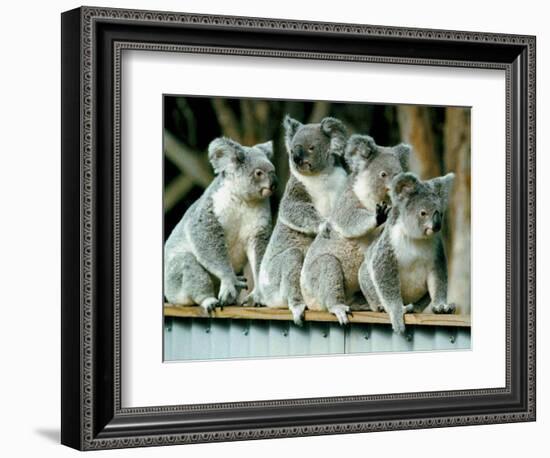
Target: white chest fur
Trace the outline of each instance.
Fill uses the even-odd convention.
[[[357,176],[353,185],[353,190],[358,199],[365,208],[375,212],[376,208],[377,203],[373,197],[371,192],[367,185],[368,181],[365,171]]]
[[[429,273],[433,262],[433,240],[418,240],[408,237],[403,231],[399,224],[391,228],[391,242],[398,264],[402,298],[405,305],[416,302],[424,296],[428,290],[427,282]]]
[[[346,172],[341,167],[334,167],[330,173],[310,176],[295,174],[297,178],[305,187],[312,200],[313,205],[322,217],[327,218],[330,214],[339,194],[346,184],[347,176]]]
[[[232,191],[230,185],[224,183],[212,196],[214,213],[223,228],[231,262],[234,269],[237,272],[241,271],[245,266],[247,259],[247,247],[250,239],[256,235],[260,229],[268,223],[270,213],[267,201],[250,204],[243,201],[236,196]]]

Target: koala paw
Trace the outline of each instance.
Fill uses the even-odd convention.
[[[255,290],[254,290],[248,294],[241,303],[241,307],[242,306],[264,307],[266,305],[262,302],[261,295]]]
[[[297,304],[295,305],[289,305],[289,308],[292,314],[294,323],[298,326],[302,326],[303,325],[303,321],[306,308],[306,304]]]
[[[218,297],[221,307],[234,303],[235,300],[238,294],[238,292],[233,282],[222,281],[221,283]]]
[[[384,307],[380,304],[372,304],[374,305],[369,305],[371,311],[376,312],[385,312],[385,311]]]
[[[349,312],[350,314],[350,307],[346,305],[336,305],[329,308],[328,311],[336,316],[340,325],[345,325],[349,323],[348,314]]]
[[[454,313],[454,312],[456,308],[455,304],[447,304],[443,303],[441,304],[432,304],[431,309],[433,313],[438,314],[445,314]]]
[[[390,313],[390,319],[392,326],[393,331],[397,334],[404,335],[405,331],[405,325],[404,320],[403,313]]]
[[[233,279],[225,279],[221,281],[218,297],[221,307],[235,303],[240,291],[247,287],[246,278],[242,276],[238,276]]]
[[[237,276],[236,278],[235,287],[236,287],[238,292],[239,292],[243,289],[247,289],[248,288],[247,283],[247,278],[244,276]]]
[[[215,308],[220,306],[219,300],[213,297],[209,298],[205,299],[201,302],[200,306],[208,315],[215,310]]]
[[[326,238],[330,238],[331,230],[332,232],[332,227],[329,221],[324,221],[319,225],[318,229],[318,233],[321,237]]]
[[[386,203],[387,202],[381,202],[376,205],[376,218],[377,226],[378,226],[384,223],[387,219],[390,208]]]
[[[409,304],[405,306],[403,306],[403,313],[412,313],[414,310],[414,304]]]

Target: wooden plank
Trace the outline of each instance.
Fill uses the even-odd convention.
[[[249,307],[229,306],[222,309],[217,309],[211,314],[210,318],[231,319],[269,320],[292,321],[292,315],[288,309],[277,309],[261,307]],[[405,314],[405,324],[410,325],[442,326],[465,327],[470,327],[470,315],[438,314],[412,314]],[[169,304],[165,304],[164,311],[165,316],[185,318],[209,318],[209,317],[199,306],[176,306]],[[371,323],[390,324],[388,314],[381,312],[357,311],[348,317],[351,323]],[[309,311],[305,311],[305,320],[321,322],[337,322],[336,318],[333,314],[322,311]]]

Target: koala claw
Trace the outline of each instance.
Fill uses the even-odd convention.
[[[384,307],[380,304],[376,305],[374,305],[370,306],[370,310],[376,312],[385,312],[385,311]]]
[[[265,307],[265,304],[263,304],[261,299],[257,293],[254,290],[248,294],[241,303],[241,306]]]
[[[376,203],[376,218],[377,226],[378,226],[384,223],[387,219],[390,208],[386,203],[387,202]]]
[[[399,313],[398,311],[397,313],[390,311],[389,314],[390,319],[392,326],[393,331],[397,334],[404,335],[405,331],[405,325],[404,321],[403,312]]]
[[[447,304],[444,303],[440,304],[432,305],[431,308],[432,312],[437,314],[454,313],[454,312],[456,308],[455,304]]]
[[[401,318],[399,321],[398,319],[396,323],[392,323],[392,328],[395,333],[400,335],[404,335],[405,331],[405,327],[404,320]]]
[[[289,306],[289,308],[292,314],[294,323],[298,326],[302,326],[305,312],[306,306],[305,304],[296,304],[298,305]]]
[[[216,307],[220,307],[223,310],[218,300],[218,299],[211,297],[213,298],[208,298],[202,301],[200,305],[201,308],[209,315],[214,311],[215,311]]]
[[[239,291],[242,289],[248,289],[248,281],[246,277],[244,276],[237,276],[236,279],[235,286],[238,290]]]
[[[222,281],[220,288],[218,297],[220,305],[221,306],[229,305],[235,302],[238,295],[238,291],[236,285],[232,282],[228,282]]]
[[[329,312],[335,315],[340,325],[345,325],[349,323],[348,314],[349,312],[350,314],[350,307],[346,305],[336,305],[329,308]]]
[[[326,238],[330,238],[331,230],[332,232],[332,227],[329,221],[324,221],[319,225],[318,229],[318,233],[321,237]]]
[[[221,281],[218,297],[221,306],[229,305],[235,303],[241,290],[247,288],[247,282],[245,277],[241,276],[237,276],[232,279],[227,280],[227,279]]]

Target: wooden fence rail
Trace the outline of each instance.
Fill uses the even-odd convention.
[[[216,309],[209,317],[199,306],[175,306],[167,303],[164,308],[164,315],[168,317],[189,318],[243,319],[256,320],[267,320],[292,321],[292,315],[290,311],[285,309],[280,309],[232,306],[228,306],[223,309]],[[440,314],[430,314],[426,313],[420,314],[411,313],[405,315],[405,325],[417,325],[463,327],[470,327],[470,315]],[[350,323],[369,323],[390,324],[387,313],[366,311],[355,311],[349,317]],[[337,322],[336,316],[328,312],[307,310],[305,314],[305,321],[328,322]]]

